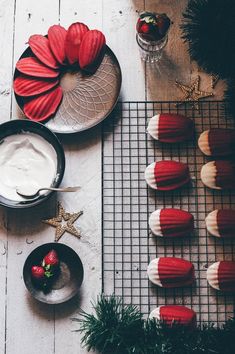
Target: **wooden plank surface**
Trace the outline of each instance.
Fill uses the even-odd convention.
[[[85,270],[84,282],[79,295],[68,303],[60,306],[46,306],[33,300],[25,289],[22,278],[22,268],[26,257],[34,248],[43,243],[54,241],[54,229],[41,223],[41,220],[55,215],[57,199],[53,198],[46,204],[29,211],[0,210],[0,353],[9,354],[56,354],[87,353],[80,345],[80,334],[72,331],[79,326],[71,321],[71,317],[79,317],[79,307],[90,310],[90,301],[95,299],[101,288],[101,132],[99,126],[89,131],[72,137],[63,137],[62,141],[66,156],[66,169],[63,185],[81,185],[82,189],[74,195],[57,195],[68,212],[83,210],[84,214],[76,223],[81,228],[82,238],[78,240],[67,233],[61,241],[75,249],[82,259]],[[121,100],[176,99],[180,96],[174,85],[174,80],[178,79],[186,83],[196,76],[199,69],[189,59],[186,46],[180,37],[179,25],[186,0],[165,1],[155,0],[86,0],[42,0],[38,1],[22,0],[0,0],[0,47],[2,55],[0,66],[0,123],[21,116],[11,89],[11,81],[15,63],[27,45],[28,36],[35,33],[45,34],[49,26],[59,22],[67,28],[74,21],[86,22],[91,28],[98,28],[104,31],[108,44],[118,57],[122,70],[123,80],[121,94]],[[150,65],[141,61],[135,37],[135,26],[138,14],[143,9],[166,13],[175,21],[169,35],[169,42],[164,53],[163,60],[156,65]],[[202,77],[202,89],[210,88],[210,78],[205,73],[200,73]],[[223,86],[222,81],[216,88],[216,98],[222,98]]]

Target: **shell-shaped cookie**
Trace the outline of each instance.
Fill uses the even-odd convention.
[[[201,179],[204,184],[208,187],[214,189],[230,189],[235,188],[235,163],[232,161],[222,160],[218,160],[216,161],[211,161],[204,165],[201,170]]]
[[[223,209],[219,210],[215,210],[208,214],[205,221],[206,221],[206,225],[208,232],[212,235],[216,237],[235,237],[235,210],[227,209]]]
[[[155,139],[161,142],[170,143],[176,143],[184,141],[189,139],[193,136],[194,128],[193,121],[185,116],[171,113],[161,113],[152,117],[149,122],[147,129],[148,133]]]
[[[193,310],[188,308],[188,307],[177,305],[163,305],[165,306],[160,306],[153,310],[150,314],[149,318],[154,318],[159,321],[163,321],[166,325],[171,326],[174,324],[178,324],[190,327],[195,327],[196,325],[196,314]]]
[[[169,160],[161,160],[163,161],[158,161],[151,164],[146,168],[145,173],[145,177],[146,181],[151,188],[164,191],[173,190],[178,188],[184,185],[190,181],[189,169],[187,165],[183,163],[177,161]]]
[[[209,285],[217,290],[220,290],[226,292],[235,292],[235,261],[218,261],[220,262],[213,263],[207,270],[207,278]]]
[[[149,225],[153,233],[158,236],[171,237],[180,237],[189,236],[193,230],[194,226],[194,219],[192,214],[186,211],[178,209],[170,208],[166,208],[164,209],[158,209],[152,213],[149,219]]]
[[[180,258],[170,257],[161,257],[152,260],[149,264],[147,269],[147,273],[150,281],[156,285],[166,288],[182,287],[183,286],[191,285],[195,279],[194,274],[194,267],[192,263],[186,260]]]
[[[235,148],[235,130],[231,129],[221,128],[214,128],[216,129],[211,129],[203,132],[200,136],[198,141],[198,145],[200,149],[205,155],[210,156],[225,156],[230,155],[234,152]]]

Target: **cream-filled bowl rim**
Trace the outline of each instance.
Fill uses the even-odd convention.
[[[57,161],[56,162],[56,174],[51,186],[58,188],[63,178],[65,167],[65,157],[63,148],[60,142],[55,134],[41,123],[36,122],[24,119],[16,119],[4,123],[0,125],[0,142],[10,136],[24,133],[28,133],[33,134],[42,138],[49,144],[51,145],[54,150],[56,154]],[[15,201],[7,198],[0,195],[0,205],[10,208],[27,208],[35,206],[48,199],[54,192],[51,191],[41,195],[39,197],[31,200],[19,201]]]

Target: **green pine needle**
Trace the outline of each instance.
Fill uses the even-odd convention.
[[[81,324],[79,331],[83,333],[82,342],[88,351],[95,350],[104,354],[203,354],[235,354],[235,319],[228,320],[223,327],[219,328],[212,325],[205,325],[201,328],[199,327],[194,330],[190,330],[178,324],[173,324],[170,328],[163,324],[152,319],[144,320],[141,313],[136,306],[130,305],[124,305],[122,299],[113,295],[109,297],[102,295],[97,298],[97,303],[93,304],[94,314],[88,314],[82,310],[81,319],[73,319]]]
[[[189,53],[192,59],[197,62],[199,66],[207,72],[217,74],[222,78],[228,78],[235,75],[235,28],[234,24],[235,12],[235,0],[189,0],[188,4],[184,13],[183,14],[183,22],[181,27],[183,32],[183,39],[188,42],[189,48]]]

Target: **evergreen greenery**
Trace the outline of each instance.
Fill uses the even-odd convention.
[[[202,69],[209,73],[218,74],[222,78],[226,78],[235,77],[235,27],[234,23],[235,15],[235,0],[189,0],[188,5],[183,15],[183,23],[181,27],[183,32],[183,38],[189,43],[189,52],[192,59],[195,60]]]
[[[89,350],[96,350],[100,353],[107,354],[202,354],[235,354],[235,319],[230,320],[221,328],[210,325],[205,325],[194,330],[190,330],[177,324],[173,324],[170,328],[161,323],[151,319],[144,320],[142,315],[136,306],[128,305],[124,305],[122,299],[114,296],[106,297],[102,294],[98,299],[96,304],[93,304],[94,314],[82,313],[81,319],[73,319],[81,324],[79,331],[83,333],[82,343]]]

